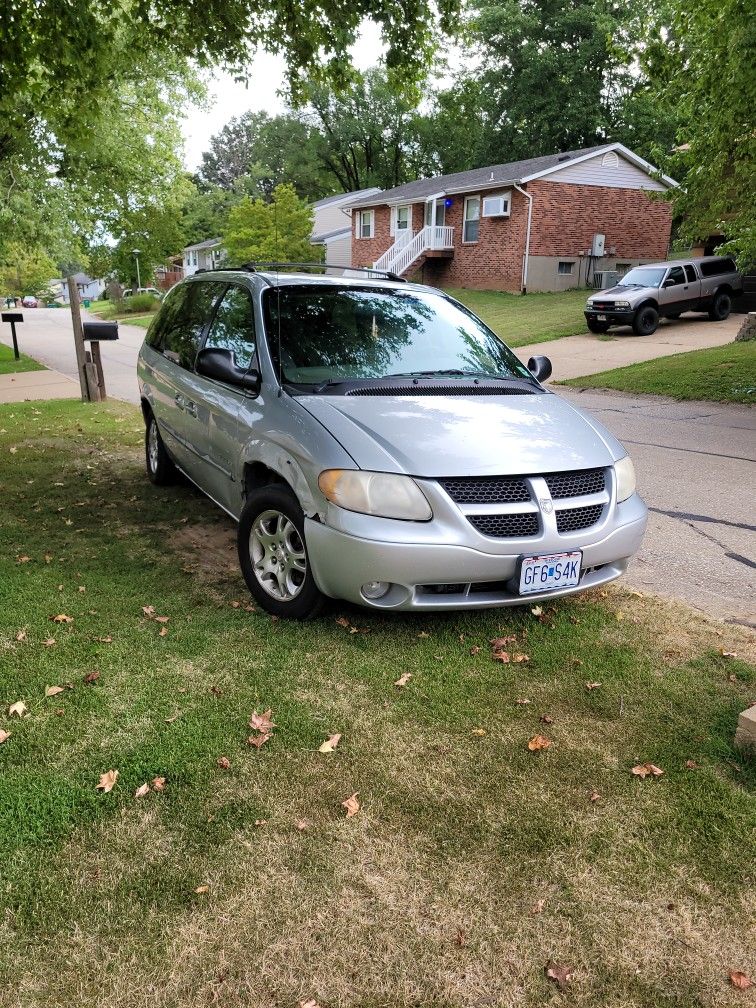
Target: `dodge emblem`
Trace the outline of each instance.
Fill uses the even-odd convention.
[[[542,510],[545,514],[550,515],[553,511],[553,503],[551,498],[544,498],[539,500],[540,505]]]

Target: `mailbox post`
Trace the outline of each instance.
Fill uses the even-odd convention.
[[[2,321],[10,323],[11,329],[14,357],[17,361],[20,357],[15,325],[18,323],[23,322],[23,314],[16,312],[2,312]]]
[[[94,392],[94,385],[97,391],[97,399],[106,400],[105,380],[100,351],[100,341],[113,341],[119,338],[117,321],[106,322],[100,321],[97,322],[84,322],[82,326],[83,330],[83,340],[90,343],[90,351],[86,351],[86,364],[85,364],[90,392]]]

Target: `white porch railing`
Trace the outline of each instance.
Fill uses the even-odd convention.
[[[391,262],[395,255],[403,248],[412,241],[415,236],[415,232],[408,228],[399,231],[394,242],[384,254],[374,263],[374,267],[379,270],[391,270],[387,263]]]
[[[402,275],[425,251],[453,249],[453,227],[440,225],[430,225],[424,227],[410,239],[403,237],[392,245],[374,264],[374,269]]]

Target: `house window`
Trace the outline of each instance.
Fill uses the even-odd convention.
[[[574,261],[559,261],[558,266],[558,274],[569,275],[573,274]]]
[[[411,206],[400,206],[396,208],[395,229],[397,233],[409,230],[411,226],[412,208]]]
[[[372,238],[374,235],[374,211],[371,209],[358,211],[357,224],[357,238]]]
[[[434,201],[428,201],[425,205],[425,225],[428,226],[434,225],[439,226],[445,226],[445,213],[446,207],[444,199],[439,199],[435,201],[435,221],[433,209]]]
[[[480,205],[480,196],[465,198],[464,209],[463,242],[477,242],[479,233]]]
[[[610,151],[605,153],[602,160],[602,167],[609,168],[618,168],[618,157],[615,151]]]

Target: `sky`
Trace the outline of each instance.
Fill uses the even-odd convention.
[[[277,94],[284,84],[284,62],[282,57],[260,52],[253,61],[248,85],[236,83],[230,75],[219,72],[207,78],[209,107],[205,109],[192,108],[188,110],[183,126],[185,144],[184,159],[186,168],[191,171],[197,168],[211,136],[219,131],[231,118],[239,116],[247,111],[265,111],[273,115],[283,111],[284,106]],[[364,70],[376,63],[383,52],[380,30],[373,22],[364,22],[357,41],[351,50],[354,63],[358,69]]]

